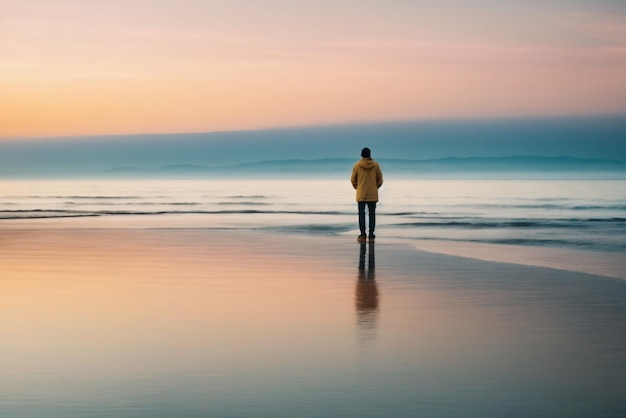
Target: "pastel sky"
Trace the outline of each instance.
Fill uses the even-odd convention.
[[[626,2],[619,0],[316,0],[0,0],[0,138],[67,135],[186,132],[258,129],[274,127],[380,121],[626,113]]]

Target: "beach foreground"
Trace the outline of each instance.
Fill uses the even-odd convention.
[[[305,236],[262,232],[197,229],[49,229],[12,227],[0,236],[1,331],[4,340],[0,348],[0,415],[10,417],[197,417],[201,416],[254,417],[505,417],[620,417],[626,415],[626,402],[623,398],[626,365],[626,280],[553,269],[491,262],[426,252],[396,241],[360,245],[348,236]]]

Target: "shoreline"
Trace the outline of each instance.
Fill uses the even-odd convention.
[[[303,233],[281,232],[263,229],[219,228],[199,226],[177,219],[170,222],[162,222],[164,218],[155,219],[150,217],[131,225],[126,221],[120,222],[113,219],[102,218],[98,219],[89,218],[37,219],[20,220],[16,222],[0,222],[0,229],[13,232],[26,231],[33,233],[44,231],[59,236],[65,231],[83,236],[88,232],[121,234],[133,231],[141,235],[157,234],[170,237],[190,234],[200,236],[217,234],[222,239],[226,239],[232,247],[234,241],[245,242],[253,241],[260,242],[269,240],[273,243],[274,249],[289,253],[294,249],[279,243],[292,240],[303,242],[309,241],[316,251],[328,246],[340,253],[358,245],[352,234],[345,233],[308,235]],[[505,244],[496,244],[447,240],[414,240],[399,238],[386,238],[383,232],[375,242],[380,246],[394,245],[403,247],[408,252],[417,251],[485,262],[543,268],[613,279],[626,280],[626,263],[621,253],[550,247],[539,247]]]
[[[623,254],[615,252],[608,252],[590,251],[567,248],[523,246],[519,245],[437,240],[419,240],[421,241],[408,243],[421,251],[489,262],[511,264],[533,267],[539,267],[617,279],[626,280],[626,262]]]

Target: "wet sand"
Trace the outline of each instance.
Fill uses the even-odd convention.
[[[623,397],[626,369],[626,281],[542,267],[498,263],[420,251],[407,244],[380,239],[373,245],[356,243],[352,237],[290,235],[206,229],[48,229],[4,228],[0,237],[0,330],[3,342],[0,348],[0,415],[10,417],[158,417],[162,416],[349,417],[486,417],[625,416],[626,402]]]
[[[412,243],[415,247],[421,250],[467,258],[502,263],[518,264],[528,266],[543,267],[574,272],[579,272],[626,280],[626,258],[622,252],[604,252],[563,248],[554,248],[542,246],[500,245],[481,243],[429,240]]]

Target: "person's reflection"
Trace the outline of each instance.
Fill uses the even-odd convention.
[[[355,293],[355,303],[357,318],[357,325],[361,335],[366,340],[370,340],[374,338],[378,321],[379,309],[379,298],[377,286],[375,279],[375,246],[371,243],[367,245],[361,242],[359,254],[358,277]],[[366,252],[367,254],[367,267],[366,264]]]

